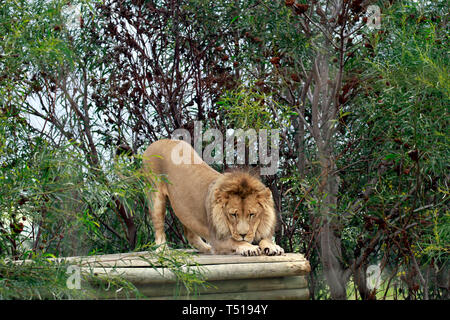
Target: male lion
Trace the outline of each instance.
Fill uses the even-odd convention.
[[[168,182],[157,179],[152,180],[158,190],[149,194],[149,199],[153,208],[150,212],[155,230],[155,240],[157,245],[163,245],[166,241],[164,226],[166,197],[168,198],[175,213],[183,225],[186,238],[193,247],[204,253],[254,255],[259,255],[263,252],[268,255],[280,255],[284,253],[283,249],[272,242],[276,219],[271,191],[256,178],[245,172],[237,172],[221,174],[210,167],[204,162],[189,144],[180,140],[160,140],[151,144],[144,153],[144,171],[159,175],[166,175]]]

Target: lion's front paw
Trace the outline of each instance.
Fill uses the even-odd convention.
[[[259,246],[250,244],[251,243],[243,243],[236,249],[236,253],[245,256],[257,256],[261,255],[261,250]]]
[[[284,249],[277,245],[272,243],[265,243],[264,245],[260,246],[261,249],[264,254],[269,256],[280,255],[284,254]]]

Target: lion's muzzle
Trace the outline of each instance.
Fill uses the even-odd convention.
[[[249,232],[249,224],[245,221],[239,221],[236,226],[236,233],[244,238]]]

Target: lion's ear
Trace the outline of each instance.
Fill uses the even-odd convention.
[[[264,189],[258,192],[257,197],[261,199],[268,199],[272,198],[272,194],[271,190],[267,187],[264,188]]]
[[[271,190],[267,187],[265,187],[265,188],[257,193],[257,201],[264,207],[272,204],[273,201],[272,194]]]
[[[214,192],[214,197],[213,201],[218,204],[225,205],[229,198],[229,194],[228,193],[223,191],[219,189],[216,189]]]

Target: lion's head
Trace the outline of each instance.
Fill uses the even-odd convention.
[[[259,241],[264,238],[270,238],[273,234],[276,222],[276,218],[271,191],[260,180],[245,172],[233,172],[231,173],[226,173],[220,178],[215,183],[211,190],[212,194],[210,205],[209,222],[217,238],[222,239],[231,237],[238,241],[244,240],[250,243]]]

